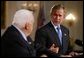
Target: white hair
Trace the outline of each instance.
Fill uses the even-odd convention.
[[[34,19],[33,12],[25,9],[23,9],[16,11],[16,12],[13,19],[12,24],[15,24],[19,26],[19,28],[23,28],[27,22],[28,23],[33,24],[34,23]]]

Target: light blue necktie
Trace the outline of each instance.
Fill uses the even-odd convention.
[[[61,44],[62,46],[62,32],[60,28],[60,27],[55,28],[57,29],[57,33]]]

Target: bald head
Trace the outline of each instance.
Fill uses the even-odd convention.
[[[27,23],[33,24],[34,23],[34,19],[33,12],[25,9],[23,9],[16,11],[16,12],[14,16],[12,24],[16,24],[17,25],[21,28],[25,26],[26,22]]]

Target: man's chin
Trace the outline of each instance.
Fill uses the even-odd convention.
[[[61,23],[55,23],[55,25],[59,25]]]

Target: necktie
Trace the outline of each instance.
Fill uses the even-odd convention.
[[[60,27],[57,27],[57,33],[61,44],[62,46],[62,33]]]

